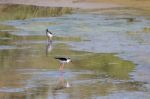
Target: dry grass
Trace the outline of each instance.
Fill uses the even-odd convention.
[[[0,16],[0,20],[15,20],[24,19],[36,17],[43,17],[56,16],[60,16],[64,14],[70,14],[72,12],[72,8],[68,8],[58,7],[55,8],[45,7],[32,6],[28,5],[0,5],[0,14],[3,16]]]
[[[60,4],[58,5],[61,5],[67,3],[67,4],[78,3],[82,2],[82,3],[86,2],[101,3],[117,4],[122,5],[129,7],[132,7],[144,9],[149,9],[150,11],[150,0],[18,0],[20,1],[16,0],[1,0],[0,3],[6,3],[21,4],[33,4],[31,5],[40,4],[44,4],[46,6],[50,6],[47,4],[55,3],[53,2],[58,3]]]

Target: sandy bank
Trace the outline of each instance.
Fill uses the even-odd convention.
[[[101,3],[109,3],[113,4],[122,5],[128,7],[140,8],[143,9],[143,8],[146,9],[150,9],[150,0],[78,0],[75,2],[88,2]]]
[[[121,7],[121,5],[110,3],[106,2],[108,3],[102,2],[103,3],[99,2],[100,3],[94,2],[89,2],[87,1],[83,2],[72,0],[1,0],[0,3],[3,4],[21,4],[34,5],[41,6],[56,7],[71,7],[76,8],[87,9],[91,9],[106,8]]]
[[[71,7],[76,8],[89,9],[106,8],[123,7],[129,7],[141,9],[148,10],[150,10],[150,0],[0,0],[0,3],[7,4],[5,3],[14,4],[21,4],[34,5],[41,6],[58,7]]]

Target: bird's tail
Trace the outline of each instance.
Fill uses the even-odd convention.
[[[55,59],[59,59],[59,57],[54,57]]]

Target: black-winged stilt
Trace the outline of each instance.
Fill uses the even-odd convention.
[[[48,41],[51,41],[53,36],[52,32],[50,32],[47,28],[46,31],[46,36],[48,37]]]
[[[70,58],[60,57],[55,57],[55,59],[59,60],[59,61],[61,64],[59,70],[63,70],[65,62],[66,63],[72,62]]]

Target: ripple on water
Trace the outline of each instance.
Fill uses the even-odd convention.
[[[40,18],[31,19],[25,20],[18,20],[5,22],[5,24],[15,26],[19,31],[14,31],[9,33],[18,36],[29,36],[36,35],[45,36],[45,29],[47,28],[54,32],[56,36],[79,36],[87,39],[87,41],[75,42],[63,42],[71,45],[76,50],[101,53],[119,53],[119,56],[128,60],[134,61],[136,63],[137,61],[140,65],[143,62],[148,65],[142,65],[143,72],[147,69],[148,72],[150,68],[145,68],[145,66],[149,67],[149,54],[150,52],[149,39],[148,39],[150,35],[145,33],[141,32],[145,27],[149,26],[149,20],[146,20],[142,17],[126,15],[119,15],[115,16],[100,14],[78,13],[73,14],[61,16],[60,17]],[[72,93],[78,96],[81,95],[88,96],[84,99],[91,97],[98,98],[96,99],[106,98],[121,99],[119,98],[136,99],[141,99],[143,98],[148,99],[149,96],[145,90],[143,81],[139,82],[127,80],[120,80],[110,77],[106,74],[96,73],[92,71],[86,71],[83,69],[83,71],[73,71],[69,70],[64,73],[61,73],[55,70],[39,69],[21,69],[17,70],[18,74],[29,77],[26,79],[22,78],[22,83],[25,85],[20,88],[14,88],[8,87],[0,88],[0,92],[21,92],[29,89],[36,88],[34,93],[36,94],[42,90],[38,87],[43,87],[44,91],[49,92],[46,90],[52,90],[51,87],[56,85],[57,81],[62,77],[66,82],[66,80],[72,82],[72,91],[66,92],[69,90],[62,90],[63,95],[70,93]],[[126,68],[131,68],[132,66],[123,65],[124,62],[120,61],[118,62],[123,64],[108,63],[108,68],[104,65],[101,66],[101,71],[102,69],[106,72],[111,72],[113,77],[113,73],[120,76],[118,72],[114,71],[112,67],[117,67],[114,69],[119,71],[124,72],[127,77],[130,72],[126,72]],[[16,43],[22,45],[30,43],[31,44],[43,44],[43,41],[25,41],[21,40],[24,42],[17,41]],[[16,46],[9,46],[4,45],[0,46],[0,50],[7,49],[16,49]],[[101,62],[106,62],[109,60],[110,56],[105,58],[100,56]],[[149,77],[149,73],[147,74],[140,73],[134,74],[138,75],[142,74],[142,78]],[[133,18],[138,21],[129,22],[126,17]],[[83,67],[88,62],[86,60],[82,62],[77,61],[77,63],[82,64]],[[54,25],[46,26],[43,22],[55,23]],[[36,65],[40,65],[33,61],[29,62],[27,65],[34,63]],[[79,56],[83,54],[76,54],[75,52],[74,57]],[[140,72],[141,68],[137,68],[134,70]],[[35,21],[36,22],[42,22],[40,24],[35,25]],[[91,61],[91,65],[92,65],[97,63]],[[41,65],[45,64],[45,61],[42,61]],[[118,68],[123,66],[123,70]],[[43,57],[47,62],[47,58]],[[147,43],[142,45],[142,42]],[[34,53],[30,52],[29,55]],[[39,52],[35,55],[38,56]],[[29,27],[33,25],[35,27]],[[147,59],[144,59],[146,55]],[[88,58],[94,58],[93,56]],[[135,80],[135,77],[131,78]],[[39,46],[35,48],[40,48]],[[86,65],[85,69],[87,69]],[[139,78],[136,79],[139,80]]]
[[[14,46],[4,45],[0,45],[0,50],[9,49],[16,49],[18,47]]]
[[[149,93],[139,92],[132,92],[134,93],[126,92],[120,92],[118,93],[114,93],[107,96],[93,96],[93,98],[100,99],[149,99],[150,96]],[[133,96],[133,94],[134,94],[134,95]]]
[[[0,88],[0,92],[9,93],[22,92],[26,91],[25,90],[24,88],[11,88],[3,87],[5,88]]]

